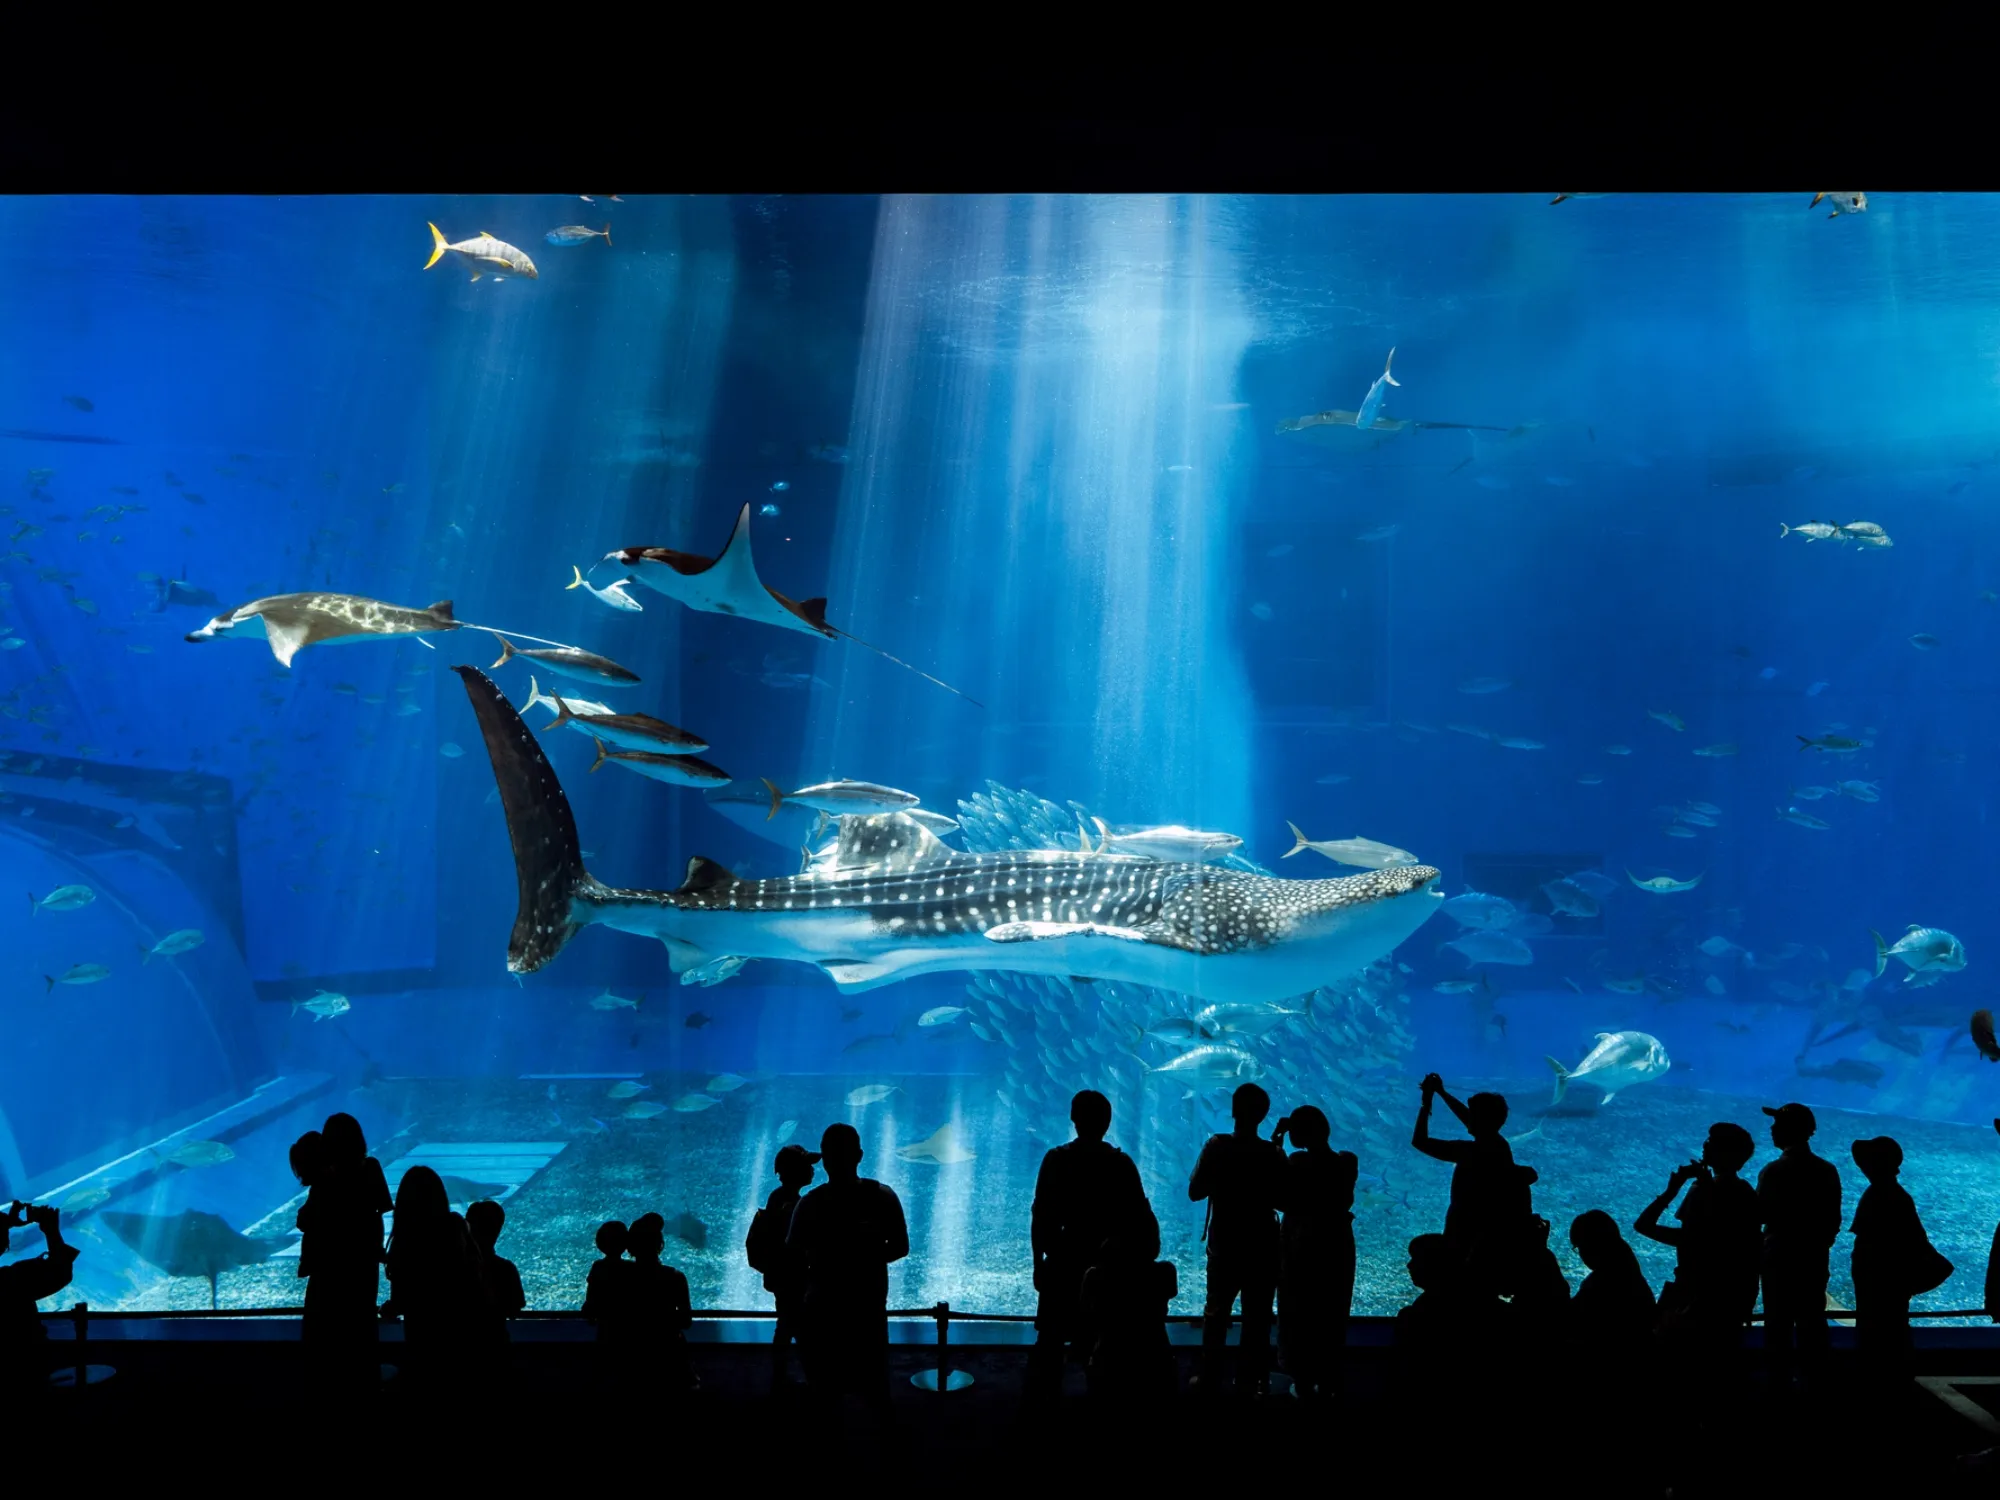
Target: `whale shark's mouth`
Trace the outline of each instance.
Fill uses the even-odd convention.
[[[570,805],[538,744],[493,682],[474,668],[460,667],[495,774],[516,860],[519,902],[509,948],[509,970],[530,973],[551,961],[580,928],[596,923],[661,940],[677,973],[728,955],[815,963],[845,988],[867,988],[928,972],[993,969],[1127,980],[1215,1000],[1293,995],[1342,979],[1391,951],[1437,908],[1439,870],[1408,866],[1320,880],[1284,879],[1203,865],[1055,849],[966,854],[950,850],[918,821],[902,812],[842,819],[838,852],[827,870],[780,879],[745,880],[700,855],[690,861],[684,883],[670,891],[605,887],[585,870]]]

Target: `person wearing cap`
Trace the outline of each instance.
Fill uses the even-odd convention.
[[[777,1315],[772,1342],[772,1388],[775,1393],[789,1385],[789,1351],[799,1332],[798,1324],[800,1279],[791,1258],[786,1241],[801,1194],[811,1184],[822,1155],[793,1142],[780,1148],[773,1163],[780,1185],[771,1192],[764,1207],[755,1213],[745,1244],[746,1257],[752,1269],[761,1273],[764,1287],[776,1300]]]
[[[1852,1225],[1854,1244],[1851,1262],[1857,1320],[1857,1344],[1882,1376],[1894,1379],[1901,1375],[1911,1347],[1909,1306],[1912,1295],[1938,1285],[1952,1269],[1931,1245],[1913,1200],[1897,1179],[1904,1155],[1899,1143],[1887,1136],[1856,1140],[1851,1147],[1852,1158],[1869,1182],[1860,1199]]]
[[[1805,1104],[1793,1102],[1763,1110],[1771,1119],[1770,1138],[1781,1154],[1760,1171],[1757,1192],[1759,1212],[1764,1232],[1761,1265],[1766,1353],[1774,1386],[1780,1386],[1791,1371],[1795,1343],[1799,1357],[1816,1365],[1827,1348],[1826,1299],[1830,1251],[1842,1228],[1842,1187],[1836,1168],[1809,1148],[1817,1120]]]
[[[1073,1096],[1070,1115],[1077,1139],[1046,1151],[1038,1173],[1031,1211],[1032,1280],[1037,1291],[1036,1342],[1029,1360],[1028,1388],[1030,1396],[1053,1396],[1060,1388],[1065,1347],[1090,1347],[1090,1332],[1084,1325],[1082,1297],[1083,1280],[1112,1234],[1133,1222],[1147,1200],[1136,1165],[1128,1155],[1104,1139],[1112,1120],[1111,1102],[1100,1092],[1086,1089]]]
[[[786,1245],[801,1279],[801,1350],[809,1383],[821,1398],[836,1402],[844,1389],[853,1388],[882,1415],[889,1409],[887,1318],[888,1266],[908,1255],[910,1249],[904,1212],[897,1194],[884,1183],[858,1175],[863,1152],[858,1130],[845,1123],[827,1126],[819,1146],[828,1181],[801,1197],[792,1217]]]

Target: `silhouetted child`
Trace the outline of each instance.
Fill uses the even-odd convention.
[[[505,1223],[505,1212],[499,1202],[482,1200],[468,1206],[465,1216],[469,1231],[480,1252],[488,1304],[484,1332],[490,1342],[501,1344],[511,1342],[507,1319],[526,1308],[526,1298],[517,1267],[512,1261],[497,1255],[496,1245]]]
[[[1352,1206],[1359,1161],[1352,1152],[1331,1150],[1329,1121],[1320,1110],[1307,1104],[1279,1121],[1273,1141],[1289,1136],[1298,1149],[1285,1159],[1281,1175],[1282,1255],[1278,1305],[1281,1358],[1300,1396],[1332,1396],[1339,1390],[1356,1269]]]
[[[1531,1203],[1526,1191],[1533,1178],[1523,1179],[1516,1170],[1510,1145],[1501,1133],[1509,1114],[1505,1098],[1497,1093],[1478,1093],[1462,1104],[1447,1091],[1440,1076],[1432,1072],[1421,1081],[1422,1097],[1411,1145],[1426,1156],[1455,1165],[1443,1234],[1462,1257],[1482,1250],[1480,1266],[1496,1268],[1505,1258],[1495,1259],[1492,1247],[1516,1245]],[[1432,1139],[1428,1128],[1434,1099],[1441,1097],[1472,1138],[1466,1141]]]
[[[46,1243],[45,1254],[0,1266],[0,1411],[14,1419],[23,1414],[23,1403],[38,1402],[47,1390],[46,1333],[37,1308],[38,1301],[54,1295],[70,1284],[78,1251],[61,1238],[58,1209],[50,1205],[30,1205],[17,1201],[0,1213],[0,1256],[9,1251],[12,1231],[32,1225],[41,1229]]]
[[[1198,1390],[1219,1394],[1231,1311],[1240,1293],[1242,1317],[1238,1357],[1238,1384],[1248,1395],[1261,1396],[1267,1393],[1273,1304],[1281,1262],[1281,1235],[1277,1216],[1283,1160],[1280,1149],[1257,1132],[1270,1107],[1269,1094],[1252,1082],[1236,1088],[1231,1101],[1233,1132],[1211,1136],[1203,1147],[1189,1182],[1190,1201],[1209,1200],[1207,1277]]]
[[[1850,1153],[1870,1184],[1862,1193],[1853,1222],[1854,1247],[1851,1260],[1857,1329],[1857,1344],[1881,1378],[1896,1379],[1907,1373],[1907,1361],[1912,1345],[1908,1310],[1912,1296],[1940,1285],[1953,1268],[1932,1248],[1913,1200],[1897,1179],[1904,1155],[1898,1142],[1888,1137],[1855,1140]]]
[[[1737,1349],[1757,1299],[1762,1234],[1755,1189],[1738,1175],[1755,1151],[1750,1132],[1728,1121],[1712,1124],[1698,1159],[1675,1168],[1664,1191],[1643,1210],[1633,1227],[1639,1235],[1677,1248],[1677,1271],[1658,1299],[1661,1334],[1670,1344],[1684,1345],[1696,1359]],[[1684,1184],[1693,1182],[1677,1214],[1679,1227],[1661,1225],[1660,1218]]]
[[[648,1211],[629,1226],[627,1245],[633,1260],[627,1272],[627,1306],[632,1347],[648,1372],[648,1384],[669,1394],[697,1387],[688,1358],[686,1331],[692,1324],[690,1288],[684,1273],[662,1262],[666,1223],[660,1214]]]
[[[802,1192],[811,1185],[820,1156],[795,1143],[780,1148],[773,1165],[780,1182],[754,1216],[744,1246],[750,1267],[762,1274],[764,1288],[775,1298],[777,1314],[772,1343],[772,1389],[776,1391],[788,1385],[789,1350],[799,1333],[799,1297],[803,1281],[786,1245],[792,1219]]]
[[[1635,1254],[1609,1213],[1594,1208],[1574,1218],[1569,1230],[1570,1243],[1589,1272],[1570,1303],[1568,1325],[1571,1340],[1596,1355],[1614,1360],[1629,1359],[1645,1346],[1655,1319],[1655,1301]]]
[[[581,1313],[595,1323],[599,1343],[618,1342],[625,1335],[630,1265],[625,1259],[629,1231],[623,1221],[601,1223],[595,1234],[594,1243],[602,1258],[592,1264],[587,1276],[586,1291]]]
[[[1179,1291],[1176,1266],[1159,1260],[1159,1228],[1149,1204],[1129,1202],[1124,1221],[1102,1245],[1094,1263],[1083,1275],[1080,1297],[1095,1337],[1087,1368],[1091,1393],[1121,1404],[1144,1406],[1174,1394],[1176,1379],[1174,1358],[1165,1325],[1170,1304]]]

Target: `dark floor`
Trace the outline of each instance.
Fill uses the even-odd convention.
[[[515,1344],[504,1368],[471,1399],[459,1400],[398,1374],[384,1380],[369,1412],[339,1426],[352,1440],[335,1460],[409,1453],[480,1464],[498,1455],[530,1467],[582,1465],[591,1477],[739,1467],[747,1479],[825,1451],[889,1466],[868,1489],[975,1489],[1008,1475],[1210,1478],[1232,1466],[1368,1479],[1370,1491],[1422,1496],[1484,1481],[1512,1491],[1685,1495],[2000,1494],[1997,1471],[1964,1472],[1961,1457],[2000,1443],[2000,1350],[1958,1346],[1920,1351],[1916,1367],[1944,1396],[1918,1382],[1871,1383],[1848,1351],[1837,1351],[1817,1388],[1773,1399],[1751,1359],[1737,1381],[1703,1380],[1675,1389],[1586,1367],[1533,1370],[1473,1351],[1412,1393],[1392,1384],[1388,1350],[1376,1345],[1350,1350],[1347,1395],[1330,1404],[1189,1393],[1196,1350],[1178,1348],[1183,1393],[1147,1412],[1117,1417],[1089,1397],[1075,1368],[1059,1401],[1036,1407],[1022,1401],[1025,1347],[954,1347],[952,1365],[973,1375],[972,1386],[941,1397],[912,1386],[910,1375],[936,1363],[934,1349],[905,1345],[892,1350],[892,1423],[884,1430],[852,1399],[830,1424],[801,1392],[770,1396],[768,1350],[752,1343],[693,1345],[701,1392],[679,1399],[648,1391],[621,1405],[608,1398],[593,1343],[566,1337]],[[305,1396],[296,1330],[288,1324],[256,1339],[103,1341],[90,1354],[118,1371],[84,1390],[58,1390],[32,1425],[37,1449],[54,1440],[74,1456],[101,1439],[232,1445],[244,1452],[310,1447],[322,1411]],[[383,1343],[384,1361],[401,1359],[399,1345]]]

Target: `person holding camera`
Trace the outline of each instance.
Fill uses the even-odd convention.
[[[37,1399],[47,1390],[46,1335],[37,1306],[40,1300],[54,1295],[70,1284],[78,1251],[61,1238],[58,1209],[51,1205],[32,1205],[16,1199],[0,1217],[0,1255],[9,1251],[12,1230],[34,1226],[41,1230],[47,1245],[45,1254],[0,1266],[0,1401],[15,1409],[20,1401]]]

